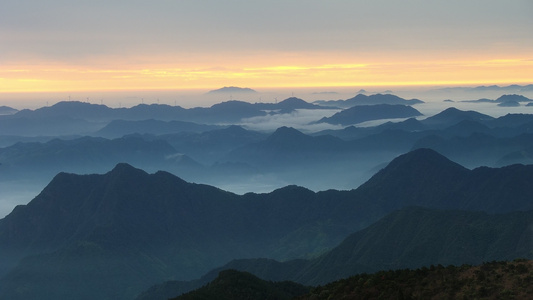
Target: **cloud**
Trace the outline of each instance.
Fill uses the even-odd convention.
[[[241,125],[246,128],[251,130],[271,132],[282,126],[292,127],[307,133],[320,131],[330,129],[342,129],[343,127],[339,125],[333,125],[324,123],[309,125],[310,122],[316,121],[324,117],[329,117],[340,110],[315,110],[299,109],[290,113],[280,114],[275,114],[264,116],[243,119]]]

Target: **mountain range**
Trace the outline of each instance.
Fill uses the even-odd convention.
[[[270,191],[288,184],[297,184],[314,190],[355,188],[369,179],[372,174],[397,155],[419,148],[432,148],[470,169],[482,166],[498,167],[516,163],[531,163],[533,159],[533,116],[528,114],[509,114],[496,118],[477,112],[449,108],[427,118],[419,120],[411,118],[401,122],[388,122],[381,125],[369,127],[348,127],[344,129],[307,133],[288,127],[281,127],[272,133],[255,131],[238,126],[225,126],[198,124],[191,122],[151,120],[136,121],[116,120],[100,129],[85,136],[66,136],[59,139],[51,136],[24,137],[2,136],[1,140],[12,144],[0,149],[0,166],[4,180],[21,179],[32,181],[37,180],[42,187],[52,176],[61,171],[77,173],[100,173],[108,170],[118,163],[125,162],[150,171],[166,170],[189,181],[207,183],[239,192],[258,191]],[[157,152],[164,143],[167,150]],[[85,127],[87,121],[81,120],[80,126]],[[288,104],[299,99],[286,99]],[[36,121],[33,125],[46,128]],[[309,170],[305,176],[301,176],[303,170]],[[64,127],[59,120],[57,126]],[[106,139],[95,138],[103,135]]]
[[[298,277],[290,279],[312,283],[326,282],[332,278],[322,261],[331,264],[330,257],[352,252],[338,249],[361,249],[355,257],[369,252],[382,263],[365,265],[355,259],[353,263],[346,263],[347,272],[360,272],[372,267],[392,267],[429,262],[434,260],[458,263],[472,259],[499,259],[530,255],[529,230],[532,190],[528,184],[533,178],[533,168],[517,165],[499,169],[483,168],[469,170],[428,149],[418,149],[397,158],[356,190],[315,192],[296,186],[288,186],[270,193],[237,195],[210,186],[188,183],[166,172],[150,174],[126,164],[120,164],[104,175],[77,175],[60,172],[30,204],[16,207],[11,214],[0,220],[1,297],[11,299],[52,299],[62,298],[101,299],[130,299],[151,285],[171,279],[190,280],[231,260],[262,257],[280,260],[315,257],[311,260],[296,260],[273,268],[270,260],[264,261],[261,270],[270,271],[290,268],[291,272],[275,272],[277,277],[293,274]],[[448,251],[421,256],[422,249],[436,243],[435,238],[458,238]],[[375,248],[395,251],[390,245],[402,242],[409,246],[388,254],[386,261]],[[401,240],[391,241],[392,236],[379,233],[382,229],[402,231]],[[441,212],[434,209],[465,209],[479,212]],[[366,242],[357,246],[371,236],[384,238],[375,240],[374,246]],[[470,242],[469,251],[456,252],[465,246],[462,240]],[[509,212],[500,218],[487,214]],[[413,205],[427,207],[423,209],[404,209]],[[243,266],[254,268],[248,261],[242,261]],[[380,219],[398,209],[404,210]],[[472,219],[473,224],[459,222]],[[346,274],[340,270],[335,277]],[[469,239],[477,236],[492,238]],[[438,235],[430,230],[440,230]]]
[[[72,101],[65,101],[59,102],[51,106],[44,107],[33,110],[25,109],[10,115],[4,115],[0,120],[8,124],[14,120],[21,119],[32,119],[45,120],[60,117],[69,117],[76,120],[84,120],[88,122],[109,122],[113,120],[121,120],[138,121],[152,119],[163,121],[174,121],[195,122],[205,124],[237,122],[244,118],[263,116],[267,114],[264,110],[281,110],[285,112],[297,109],[314,109],[325,108],[294,97],[283,100],[278,103],[251,103],[235,100],[228,101],[215,104],[210,107],[202,107],[186,108],[161,104],[140,104],[130,108],[111,108],[101,104],[92,104],[84,102]]]
[[[90,173],[103,172],[113,167],[119,162],[128,162],[150,170],[167,169],[174,169],[187,166],[176,159],[178,153],[170,144],[163,140],[146,140],[138,136],[128,136],[110,140],[96,137],[85,137],[69,140],[56,139],[43,143],[32,142],[28,143],[20,143],[0,149],[0,168],[5,178],[28,178],[46,176],[50,178],[61,171],[68,172]]]
[[[405,105],[375,104],[377,105],[360,105],[345,109],[337,113],[330,117],[325,117],[316,122],[317,123],[339,124],[344,126],[361,123],[368,121],[385,119],[406,118],[421,116],[422,114],[411,106]]]
[[[177,121],[163,121],[151,119],[149,120],[134,121],[120,120],[114,120],[101,129],[94,133],[94,135],[109,138],[118,138],[132,134],[148,134],[161,135],[185,132],[194,132],[199,133],[212,130],[224,128],[223,126],[199,124],[191,122]]]
[[[0,297],[11,299],[72,298],[131,299],[153,285],[173,297],[212,281],[222,269],[244,270],[267,280],[292,280],[307,285],[322,284],[358,273],[391,268],[418,267],[433,263],[457,264],[531,256],[528,228],[533,192],[528,188],[533,172],[530,166],[509,164],[533,162],[533,116],[528,114],[508,114],[497,118],[476,112],[449,108],[426,118],[417,117],[370,127],[349,127],[310,134],[290,127],[279,127],[275,132],[260,132],[226,124],[256,116],[275,119],[275,114],[332,108],[309,103],[297,98],[290,98],[278,103],[250,103],[230,101],[203,108],[186,109],[161,105],[142,105],[127,109],[115,109],[86,103],[66,102],[33,111],[27,110],[0,117],[3,142],[14,141],[0,150],[0,169],[3,180],[46,180],[61,171],[33,201],[16,209],[0,221]],[[249,182],[266,182],[275,175],[280,182],[288,182],[320,190],[339,186],[356,189],[315,192],[293,184],[264,194],[249,193],[238,195],[214,187],[185,181],[212,183],[231,182],[245,190]],[[185,111],[189,118],[208,116],[211,123],[229,122],[221,126],[174,119]],[[524,100],[518,95],[505,95],[496,100],[500,103]],[[359,105],[335,115],[370,107],[374,109],[382,105]],[[411,106],[386,104],[382,107],[401,107],[414,110]],[[108,172],[102,175],[73,175]],[[5,134],[29,135],[18,138]]]
[[[424,101],[417,99],[413,99],[407,100],[392,94],[376,94],[367,96],[367,95],[360,93],[353,97],[345,100],[328,100],[330,101],[323,100],[315,101],[316,104],[327,106],[333,106],[341,108],[349,108],[354,106],[363,105],[375,105],[379,104],[398,105],[413,105],[417,104],[424,103]]]

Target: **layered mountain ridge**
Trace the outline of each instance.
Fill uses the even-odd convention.
[[[515,165],[500,169],[482,168],[467,170],[430,149],[418,149],[397,158],[356,190],[313,192],[302,187],[288,186],[270,193],[237,195],[206,185],[188,183],[167,172],[146,173],[127,164],[119,164],[111,171],[102,175],[79,175],[60,173],[29,205],[19,206],[0,222],[0,253],[3,277],[0,281],[2,295],[11,299],[23,298],[30,299],[49,294],[55,297],[80,297],[107,299],[124,299],[131,298],[150,285],[170,279],[186,280],[194,278],[233,259],[262,257],[281,260],[316,256],[336,246],[351,233],[359,231],[395,210],[414,205],[437,209],[464,209],[494,213],[533,210],[531,199],[533,190],[528,183],[533,179],[533,166]],[[73,288],[57,289],[59,283]],[[16,288],[22,285],[29,287],[23,291]]]

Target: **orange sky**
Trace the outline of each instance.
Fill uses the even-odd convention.
[[[117,3],[113,2],[68,3],[58,0],[46,1],[29,0],[6,3],[0,14],[0,93],[184,89],[215,89],[224,86],[236,86],[256,88],[297,87],[337,87],[449,85],[533,84],[533,4],[528,0],[482,0],[440,2],[413,0],[402,1],[380,0],[366,2],[337,0],[327,1],[310,0],[276,1],[163,1]]]
[[[357,61],[353,63],[351,59],[336,59],[335,63],[311,61],[300,61],[293,63],[276,61],[275,59],[227,67],[211,68],[207,66],[177,66],[156,64],[152,65],[121,65],[102,68],[80,65],[28,65],[12,66],[0,70],[0,92],[28,92],[126,90],[145,89],[149,90],[168,89],[211,89],[229,85],[258,88],[267,87],[345,87],[422,85],[441,85],[520,84],[533,83],[533,61],[523,57],[503,57],[498,59],[423,61],[406,61],[399,59]]]

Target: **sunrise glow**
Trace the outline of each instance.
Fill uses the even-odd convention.
[[[106,69],[93,68],[89,66],[56,66],[52,65],[18,66],[0,70],[0,92],[33,92],[70,91],[123,90],[134,89],[178,89],[211,88],[230,84],[245,86],[274,88],[279,87],[301,87],[324,86],[334,87],[359,86],[403,86],[489,84],[526,83],[533,82],[533,61],[520,58],[487,60],[455,61],[388,62],[384,63],[375,62],[363,63],[330,64],[260,65],[233,66],[229,68],[210,68],[203,66],[182,68],[173,66],[142,66],[136,67],[122,66]]]
[[[529,1],[516,0],[513,5],[496,1],[445,3],[392,1],[361,3],[357,1],[298,1],[289,3],[253,2],[181,1],[157,2],[75,4],[67,6],[55,1],[45,5],[39,2],[9,2],[0,13],[0,96],[16,93],[99,91],[211,90],[226,86],[238,86],[259,89],[324,87],[351,87],[356,88],[402,86],[532,84],[533,80],[533,37],[531,32],[533,7]]]

